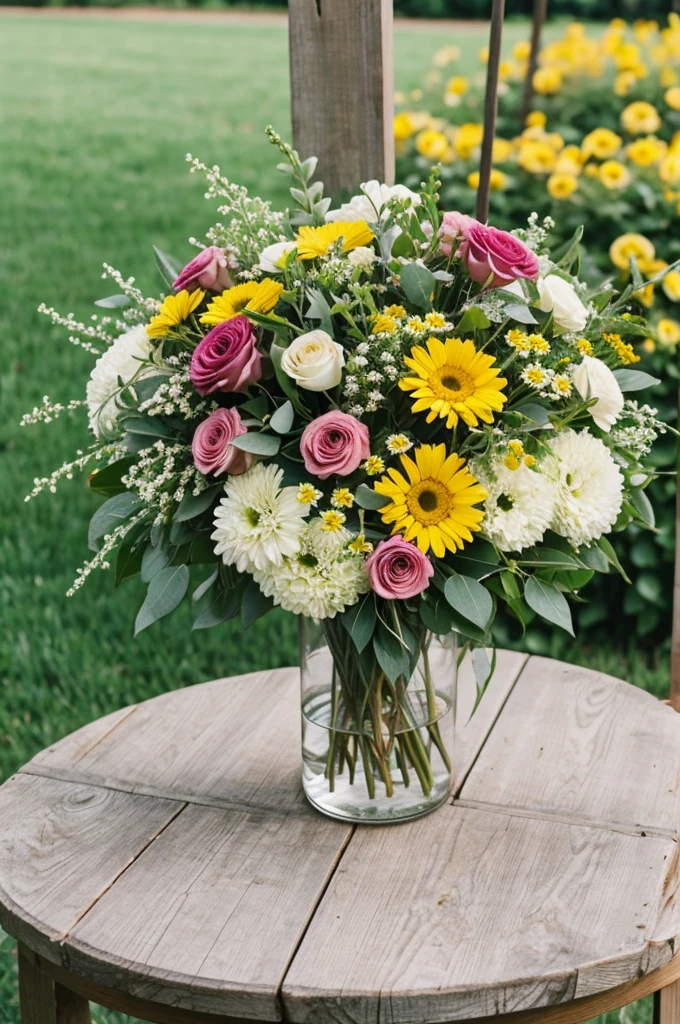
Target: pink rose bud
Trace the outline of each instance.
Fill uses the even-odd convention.
[[[231,443],[234,438],[247,432],[239,413],[235,408],[228,409],[220,408],[215,411],[196,428],[192,442],[192,451],[195,467],[206,476],[210,473],[220,475],[226,472],[235,475],[245,472],[251,465],[252,455],[235,447]]]
[[[536,280],[539,275],[539,264],[536,255],[527,246],[512,235],[496,228],[477,223],[467,229],[458,253],[472,279],[487,288],[495,288],[504,287],[521,278]]]
[[[465,238],[469,228],[480,222],[469,216],[455,211],[451,211],[443,214],[442,220],[438,234],[440,241],[439,251],[448,257],[457,252],[458,244]]]
[[[199,287],[206,290],[219,291],[232,287],[234,283],[229,272],[229,263],[223,250],[216,246],[211,246],[204,249],[192,260],[187,264],[173,283],[173,289],[178,290],[185,289],[190,291]]]
[[[190,375],[193,384],[202,396],[216,391],[233,392],[244,392],[248,385],[260,379],[262,375],[261,358],[256,346],[256,336],[247,317],[240,315],[213,327],[197,346],[192,355]]]
[[[345,476],[353,473],[370,454],[370,440],[368,428],[353,416],[340,411],[331,411],[313,420],[304,430],[300,442],[300,448],[307,472],[323,480],[334,474]]]
[[[429,582],[434,573],[434,568],[430,560],[419,549],[415,544],[406,541],[400,536],[393,536],[389,540],[380,542],[367,560],[366,569],[372,590],[381,597],[390,600],[411,598],[419,594],[429,586]]]

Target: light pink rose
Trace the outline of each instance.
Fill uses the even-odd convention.
[[[539,275],[539,264],[536,255],[523,243],[509,233],[476,222],[467,229],[458,253],[472,279],[488,288],[504,287],[521,278],[536,280]]]
[[[466,236],[469,229],[480,222],[469,216],[456,211],[444,212],[438,234],[440,241],[439,251],[448,257],[454,254],[459,244]]]
[[[345,476],[353,473],[370,454],[370,441],[368,428],[353,416],[340,411],[331,411],[312,421],[303,432],[300,443],[300,448],[307,471],[323,480],[335,474]]]
[[[367,573],[372,590],[381,597],[390,600],[411,598],[419,594],[429,586],[429,582],[434,573],[434,568],[430,560],[419,549],[415,544],[406,541],[398,535],[379,543],[366,562]]]
[[[229,263],[223,250],[216,246],[211,246],[204,249],[192,260],[187,264],[173,283],[173,288],[177,290],[186,289],[190,291],[199,287],[207,290],[220,291],[232,287],[234,283],[229,272]]]
[[[256,346],[256,336],[247,317],[239,315],[213,327],[198,344],[192,355],[190,374],[191,381],[202,396],[216,391],[233,392],[244,392],[248,385],[260,379],[262,375],[261,358]]]
[[[234,438],[247,432],[239,413],[235,408],[228,409],[220,408],[215,411],[196,428],[192,442],[192,451],[195,467],[205,475],[212,473],[217,476],[227,472],[233,475],[241,474],[249,468],[252,462],[252,455],[235,447],[231,443]]]

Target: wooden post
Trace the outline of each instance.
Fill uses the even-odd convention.
[[[532,28],[531,45],[528,63],[527,75],[525,80],[520,113],[521,122],[523,125],[531,109],[534,94],[533,83],[534,74],[537,69],[543,28],[547,14],[547,0],[534,0]]]
[[[477,197],[476,217],[483,222],[488,221],[493,142],[495,137],[498,103],[499,72],[505,0],[493,0],[490,33],[484,114],[484,129],[481,154],[480,171],[480,179]]]
[[[91,1020],[87,1000],[63,987],[40,969],[40,960],[32,951],[20,945],[18,951],[21,1024],[90,1024]]]
[[[394,181],[393,100],[393,0],[289,0],[289,33],[293,134],[295,147],[303,158],[315,154],[319,159],[318,173],[330,195],[349,190],[355,191],[360,183],[374,178],[389,183]]]

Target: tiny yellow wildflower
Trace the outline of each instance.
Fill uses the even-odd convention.
[[[427,323],[419,317],[412,317],[407,322],[406,326],[411,330],[417,333],[421,333],[425,332],[429,329]]]
[[[362,467],[369,476],[374,476],[384,471],[385,466],[384,459],[377,455],[371,455]]]
[[[506,334],[506,341],[519,352],[523,352],[527,353],[531,351],[531,345],[527,335],[522,331],[518,329],[511,329]]]
[[[331,504],[337,508],[351,508],[354,503],[354,496],[350,490],[346,488],[337,488],[332,492],[331,499]]]
[[[401,454],[407,452],[414,444],[403,434],[391,434],[386,440],[385,444],[387,449],[393,454]]]
[[[519,458],[524,455],[524,448],[523,443],[519,440],[511,440],[508,445],[512,453]]]
[[[578,350],[584,355],[591,356],[593,352],[593,347],[591,343],[588,339],[584,338],[579,338],[576,343]]]
[[[547,376],[546,371],[539,367],[533,366],[525,371],[526,380],[533,385],[538,386],[542,385],[546,380]]]
[[[302,504],[316,505],[319,499],[323,496],[321,491],[312,484],[310,483],[301,482],[298,486],[297,500]]]
[[[533,468],[536,464],[536,460],[535,456],[531,455],[525,455],[523,461],[525,466],[529,468]]]
[[[526,338],[531,350],[543,354],[550,352],[550,343],[544,337],[542,334],[531,334]]]
[[[602,338],[615,352],[619,358],[622,364],[626,365],[640,361],[640,357],[635,353],[633,347],[629,344],[623,341],[620,334],[616,333],[603,333]]]
[[[158,313],[152,319],[146,329],[147,334],[151,337],[159,338],[168,335],[174,327],[185,321],[201,302],[206,294],[203,290],[197,289],[190,294],[187,290],[181,290],[175,295],[167,295],[163,302]]]
[[[432,312],[425,315],[425,321],[428,326],[433,329],[440,329],[446,327],[447,321],[445,316],[440,313]]]
[[[676,302],[680,301],[680,272],[677,270],[670,270],[662,280],[661,285],[664,292],[669,300]]]
[[[405,318],[407,314],[403,305],[394,304],[387,307],[383,310],[383,315],[398,319]]]
[[[373,545],[369,542],[367,542],[363,533],[359,533],[348,545],[349,549],[356,553],[363,554],[370,554],[373,550]]]
[[[509,469],[513,471],[517,470],[520,465],[519,460],[514,454],[510,453],[505,456],[503,461],[505,466]]]
[[[562,173],[555,173],[550,176],[547,181],[547,189],[552,198],[559,200],[565,199],[572,195],[578,186],[578,178],[574,175]]]
[[[399,326],[397,321],[394,317],[385,315],[379,315],[375,320],[372,332],[372,334],[386,333],[391,334],[395,332]]]
[[[569,378],[563,374],[556,374],[551,383],[551,388],[555,394],[561,397],[569,397],[572,392],[572,384]]]
[[[676,86],[673,86],[666,91],[664,98],[667,105],[676,111],[680,111],[680,87]]]
[[[650,134],[658,130],[661,125],[661,118],[653,105],[644,101],[635,101],[627,106],[621,113],[621,122],[625,130],[631,135],[644,134]],[[631,70],[626,67],[619,70]]]
[[[345,514],[336,510],[328,510],[321,514],[322,523],[321,530],[325,532],[336,532],[342,527],[346,520]]]

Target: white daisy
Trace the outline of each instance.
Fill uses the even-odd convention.
[[[114,431],[120,408],[116,400],[120,389],[119,378],[125,385],[134,378],[141,379],[157,372],[156,368],[147,366],[142,369],[142,361],[148,359],[154,344],[153,340],[148,336],[145,325],[137,325],[115,339],[111,346],[100,356],[92,370],[86,391],[90,427],[99,439],[110,436]]]
[[[293,556],[298,552],[300,537],[305,528],[304,517],[309,514],[310,505],[299,501],[297,487],[280,487],[283,470],[274,464],[266,465],[258,463],[245,474],[231,477],[225,485],[225,495],[220,501],[215,513],[215,530],[210,538],[216,542],[214,554],[221,555],[225,565],[235,564],[239,572],[251,572],[281,565],[285,556]]]
[[[540,542],[552,519],[558,487],[552,477],[540,470],[533,470],[521,463],[517,469],[509,469],[499,456],[488,470],[480,464],[470,464],[471,471],[488,493],[485,503],[485,515],[482,528],[491,541],[504,551],[519,552]]]
[[[326,215],[326,222],[339,221],[355,221],[364,220],[371,225],[380,221],[384,206],[393,198],[410,200],[410,212],[422,203],[421,197],[403,185],[397,185],[391,186],[379,183],[376,179],[361,184],[361,194],[355,196],[348,202],[341,205],[338,209],[329,211]]]
[[[551,527],[575,546],[587,545],[609,531],[617,519],[623,500],[623,478],[608,449],[602,441],[585,431],[563,430],[550,443],[554,458],[554,475],[558,485],[558,490]]]
[[[297,555],[283,560],[282,564],[274,569],[253,572],[254,577],[265,596],[273,598],[275,604],[289,611],[319,620],[333,617],[355,603],[361,595],[370,589],[363,556],[347,548],[352,535],[343,526],[331,533],[324,530],[323,520],[317,517],[309,523],[300,539],[300,548]]]

